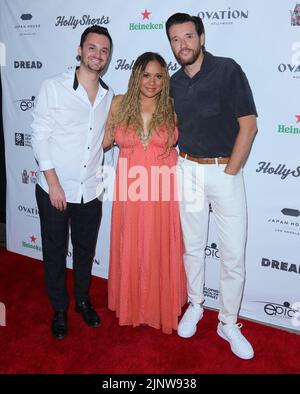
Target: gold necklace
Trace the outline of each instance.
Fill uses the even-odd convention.
[[[144,132],[144,130],[139,130],[139,138],[141,142],[143,145],[147,145],[151,137],[152,133],[150,131],[147,133]]]

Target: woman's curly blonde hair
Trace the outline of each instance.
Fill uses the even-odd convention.
[[[140,86],[143,75],[147,65],[151,61],[156,61],[163,67],[163,86],[162,90],[156,99],[156,107],[149,125],[149,129],[150,133],[157,132],[158,134],[160,126],[163,126],[167,133],[167,137],[165,149],[169,150],[172,145],[174,145],[174,131],[176,124],[173,101],[169,94],[169,76],[166,62],[158,53],[150,52],[145,52],[137,58],[134,64],[128,85],[128,89],[121,102],[117,112],[113,117],[111,127],[112,133],[117,125],[124,125],[125,130],[131,129],[138,135],[140,130],[143,130],[143,122],[140,109]]]

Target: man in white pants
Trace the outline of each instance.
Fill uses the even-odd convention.
[[[181,191],[180,211],[185,247],[184,261],[187,277],[189,306],[179,324],[178,335],[187,339],[195,334],[198,321],[203,317],[205,248],[207,243],[209,208],[210,203],[214,212],[219,239],[221,263],[220,284],[220,308],[217,332],[222,338],[228,341],[234,354],[243,359],[251,359],[254,355],[253,347],[241,333],[241,323],[237,323],[237,317],[241,302],[245,276],[244,254],[246,241],[247,221],[246,202],[242,170],[257,130],[256,121],[257,114],[251,90],[246,77],[240,66],[233,59],[217,57],[206,51],[204,45],[205,39],[203,21],[198,17],[182,13],[176,13],[169,18],[166,24],[167,33],[174,55],[183,67],[171,77],[171,94],[174,99],[179,129],[179,144],[178,174]]]

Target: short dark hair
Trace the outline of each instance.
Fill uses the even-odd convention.
[[[170,42],[169,30],[172,25],[176,24],[180,24],[188,22],[190,22],[194,23],[197,33],[200,38],[201,34],[204,34],[205,32],[204,26],[202,20],[199,16],[193,16],[186,13],[176,13],[171,16],[168,19],[166,23],[166,32],[169,40]]]
[[[82,48],[85,41],[86,41],[88,33],[95,33],[97,34],[106,36],[109,40],[110,44],[110,49],[112,49],[112,39],[108,31],[108,29],[99,25],[93,25],[85,29],[81,36],[80,43],[80,47]]]

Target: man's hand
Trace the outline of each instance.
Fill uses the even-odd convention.
[[[67,204],[64,191],[59,183],[57,183],[57,184],[49,186],[49,196],[52,206],[61,211],[65,210],[67,208]]]
[[[63,189],[61,186],[55,170],[54,167],[53,169],[45,170],[44,173],[47,182],[49,187],[49,196],[52,206],[61,211],[65,210],[67,208],[67,204],[65,194]]]

